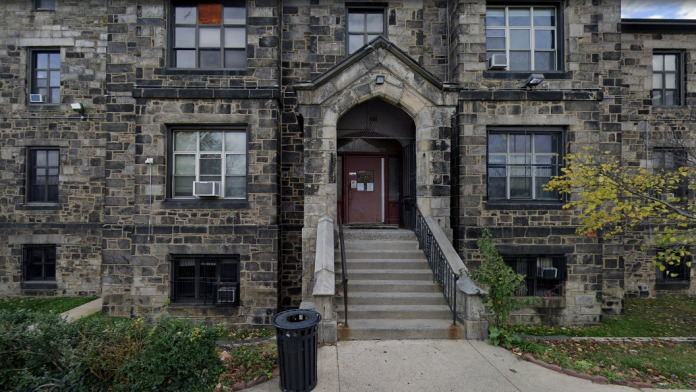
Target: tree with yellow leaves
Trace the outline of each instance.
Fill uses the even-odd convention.
[[[564,209],[579,209],[580,225],[576,231],[580,234],[590,235],[599,231],[608,237],[636,230],[648,230],[653,244],[645,244],[644,250],[651,245],[658,249],[654,261],[661,270],[673,277],[678,274],[680,263],[691,254],[687,248],[696,242],[696,203],[690,201],[683,190],[696,188],[693,178],[696,172],[692,167],[684,166],[672,171],[660,170],[649,170],[645,168],[625,165],[615,156],[607,152],[602,153],[588,148],[578,153],[565,156],[566,167],[561,169],[563,174],[554,178],[544,188],[569,196]]]

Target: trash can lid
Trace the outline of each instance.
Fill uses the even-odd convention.
[[[277,314],[273,317],[273,324],[278,328],[288,330],[297,330],[312,327],[319,323],[321,319],[321,315],[317,312],[313,310],[303,309],[294,309],[281,312]]]

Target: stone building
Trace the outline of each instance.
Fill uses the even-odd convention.
[[[562,155],[593,145],[642,166],[674,161],[675,151],[660,134],[668,131],[691,136],[696,22],[686,21],[621,20],[621,0],[502,1],[498,0],[418,0],[348,2],[323,0],[186,1],[182,0],[7,0],[1,6],[0,47],[0,295],[101,295],[107,314],[131,316],[155,311],[169,302],[174,313],[241,326],[269,325],[273,313],[312,302],[319,221],[324,217],[354,223],[412,228],[416,211],[437,223],[466,265],[474,269],[481,259],[475,243],[485,228],[490,229],[506,262],[529,277],[523,295],[554,297],[550,309],[528,309],[516,315],[525,322],[598,323],[603,314],[620,314],[625,296],[696,293],[692,270],[675,279],[656,272],[639,236],[607,240],[576,235],[577,212],[562,209],[563,200],[541,188],[563,165]]]

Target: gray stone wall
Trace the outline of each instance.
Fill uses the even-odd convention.
[[[597,146],[620,155],[620,115],[604,102],[604,94],[620,94],[620,70],[621,46],[618,24],[620,20],[620,5],[618,1],[587,2],[572,0],[565,2],[561,12],[563,20],[563,63],[561,72],[545,72],[546,81],[529,91],[523,88],[527,74],[501,76],[485,69],[485,21],[486,1],[476,1],[459,1],[457,5],[459,25],[453,28],[451,64],[449,68],[458,82],[467,89],[460,94],[457,149],[457,199],[453,215],[458,221],[456,245],[470,266],[475,267],[481,258],[474,243],[484,228],[490,228],[502,254],[566,254],[568,274],[564,298],[556,304],[553,317],[558,322],[573,324],[598,323],[603,310],[620,311],[622,297],[623,271],[615,260],[617,253],[607,244],[600,243],[597,239],[578,236],[573,232],[578,223],[576,212],[561,209],[559,205],[516,205],[505,207],[487,201],[487,132],[492,127],[510,126],[525,127],[559,127],[565,131],[565,152],[576,152],[587,146]],[[543,311],[539,308],[525,315],[522,311],[518,316],[529,322],[541,322]]]
[[[113,128],[107,148],[107,194],[103,273],[104,277],[104,305],[109,314],[128,315],[157,311],[170,296],[171,255],[238,255],[240,259],[240,306],[231,308],[187,307],[173,306],[171,311],[211,322],[223,322],[239,326],[268,325],[277,308],[279,237],[278,199],[279,189],[278,162],[280,118],[278,9],[272,4],[251,1],[247,2],[247,69],[242,71],[186,71],[167,68],[167,30],[168,8],[163,2],[144,0],[135,5],[127,1],[114,1],[109,9],[111,38],[109,54],[111,70],[109,88],[125,92],[112,100],[109,113]],[[241,202],[210,200],[177,201],[169,198],[166,187],[171,186],[168,150],[171,126],[242,126],[248,130],[248,199]],[[153,165],[144,164],[147,158],[153,158]]]
[[[107,26],[104,6],[101,2],[63,1],[56,11],[36,11],[31,0],[12,0],[3,2],[0,23],[4,27],[0,32],[0,165],[2,172],[0,180],[0,296],[33,295],[99,295],[101,291],[101,229],[105,188],[106,130],[101,123],[105,115]],[[33,147],[46,147],[59,149],[60,169],[59,202],[46,204],[26,203],[27,150]],[[29,90],[31,50],[59,49],[61,62],[61,98],[59,104],[29,105]],[[34,286],[22,284],[23,249],[24,245],[57,245],[56,283],[37,290]],[[70,109],[70,102],[82,102],[87,109],[85,121]]]
[[[645,168],[652,168],[653,150],[657,148],[688,148],[692,157],[695,151],[693,142],[696,132],[694,124],[692,107],[696,102],[696,71],[694,64],[696,49],[695,32],[682,30],[676,32],[667,26],[661,31],[638,31],[628,28],[622,34],[622,76],[623,84],[627,86],[625,96],[615,102],[620,108],[623,121],[621,125],[622,158],[634,165]],[[625,260],[625,290],[628,296],[634,297],[640,295],[639,286],[648,286],[650,296],[685,294],[694,295],[696,291],[695,273],[696,269],[692,268],[690,279],[683,284],[669,285],[656,284],[656,268],[653,262],[651,253],[641,249],[640,245],[650,240],[650,229],[646,229],[645,237],[635,233],[622,239],[626,249]],[[672,51],[683,54],[683,64],[679,67],[683,72],[681,86],[684,90],[682,105],[670,107],[652,105],[653,53],[656,51]]]

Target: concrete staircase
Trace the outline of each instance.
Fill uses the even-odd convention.
[[[436,339],[459,338],[461,330],[452,326],[452,314],[438,286],[433,280],[432,272],[422,251],[418,249],[417,239],[413,231],[395,228],[357,229],[344,226],[344,232],[348,278],[348,326],[343,325],[344,318],[343,289],[340,283],[341,276],[340,253],[337,249],[336,262],[336,269],[339,282],[336,305],[339,318],[339,340],[402,339]]]

